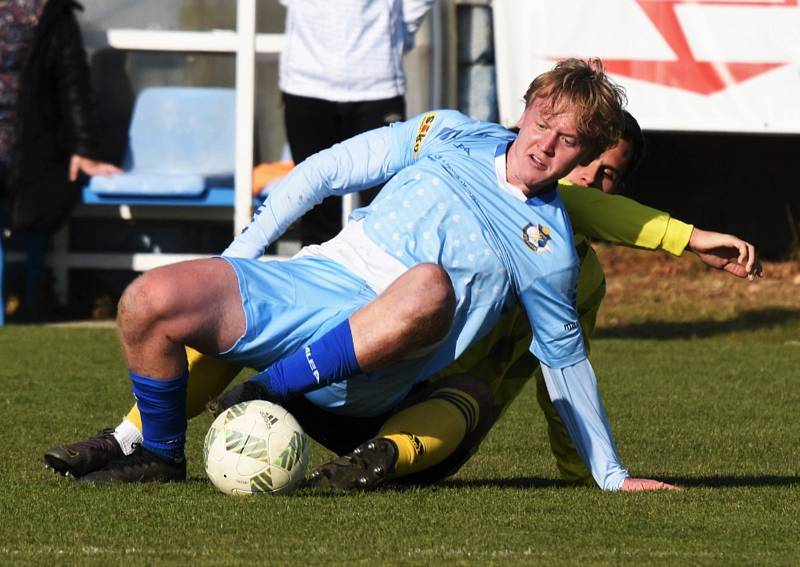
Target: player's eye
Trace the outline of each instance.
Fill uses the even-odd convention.
[[[576,146],[577,142],[578,141],[574,138],[568,136],[564,136],[563,135],[562,140],[566,146],[571,148]]]
[[[613,182],[617,181],[618,175],[618,174],[616,170],[608,168],[604,168],[603,173],[604,177],[608,179]]]

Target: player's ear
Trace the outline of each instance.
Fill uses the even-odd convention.
[[[525,107],[522,113],[520,114],[519,118],[516,123],[516,128],[519,130],[522,126],[525,119],[528,111],[530,107],[530,103],[525,106]]]

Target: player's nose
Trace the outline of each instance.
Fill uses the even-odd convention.
[[[600,188],[598,186],[600,182],[599,177],[599,173],[600,169],[598,163],[594,162],[585,167],[580,172],[579,177],[581,185],[589,187]]]
[[[540,140],[539,145],[542,152],[549,156],[551,156],[555,153],[555,149],[558,137],[556,133],[552,132],[543,135]]]

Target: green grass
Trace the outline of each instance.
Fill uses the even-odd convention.
[[[615,494],[561,485],[548,449],[544,424],[529,388],[492,432],[479,453],[457,476],[439,486],[351,495],[322,495],[303,490],[284,497],[234,498],[220,494],[206,481],[199,455],[209,416],[201,416],[189,426],[190,481],[186,484],[85,488],[44,469],[40,454],[53,444],[82,438],[102,427],[116,424],[130,404],[129,388],[113,330],[48,327],[0,327],[0,413],[5,434],[0,461],[0,564],[164,564],[187,565],[391,563],[396,564],[529,564],[796,565],[800,560],[800,435],[798,373],[800,366],[800,318],[796,313],[768,324],[705,327],[694,339],[679,338],[680,331],[663,336],[609,331],[595,342],[593,357],[624,463],[634,474],[667,479],[686,487],[679,493]],[[311,465],[323,462],[330,454],[315,445]]]

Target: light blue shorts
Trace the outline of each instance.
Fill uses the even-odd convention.
[[[263,261],[224,257],[236,272],[246,321],[246,331],[229,350],[220,354],[220,358],[260,370],[316,340],[361,307],[375,299],[376,295],[366,282],[336,262],[318,257],[304,257],[283,261]],[[312,403],[334,413],[362,417],[378,415],[391,409],[405,397],[414,385],[424,360],[412,359],[317,390],[306,395]]]
[[[301,258],[284,261],[263,261],[224,257],[236,272],[246,323],[245,332],[231,348],[219,356],[261,370],[275,361],[309,344],[364,305],[375,299],[376,294],[364,281],[335,262],[319,258]]]

